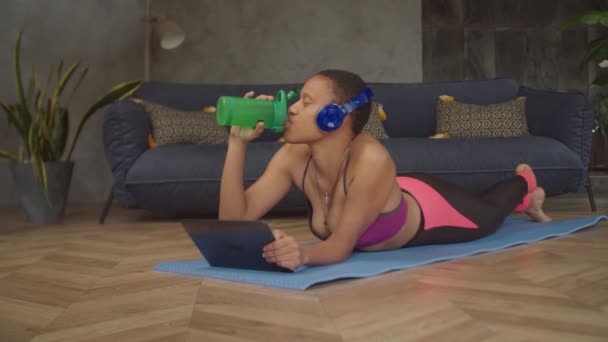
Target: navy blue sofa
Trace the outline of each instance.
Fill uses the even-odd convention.
[[[390,138],[382,141],[393,156],[399,174],[414,171],[430,172],[475,192],[512,175],[517,164],[525,161],[534,168],[540,185],[544,188],[549,196],[577,192],[587,184],[594,112],[589,99],[580,92],[561,92],[533,89],[518,85],[513,79],[495,79],[491,80],[434,83],[370,83],[376,101],[383,104],[389,118],[383,123]],[[128,100],[112,104],[105,112],[103,131],[105,151],[114,179],[112,192],[102,215],[102,223],[112,198],[118,199],[125,207],[209,215],[215,215],[218,209],[220,180],[226,151],[226,145],[170,145],[149,149],[147,143],[150,125],[146,114],[141,106]],[[435,131],[435,110],[438,96],[444,94],[453,95],[459,102],[485,104],[504,102],[519,96],[527,96],[526,109],[530,136],[512,138],[457,139],[428,139]],[[278,89],[292,89],[302,84],[275,84],[269,85],[189,84],[146,82],[133,96],[182,110],[199,110],[208,105],[215,105],[218,97],[224,95],[241,96],[250,89],[258,93],[275,94]],[[272,156],[282,143],[277,141],[277,134],[265,133],[261,139],[249,145],[244,174],[246,186],[252,184],[261,174]],[[304,195],[294,187],[275,209],[300,209],[306,206]]]

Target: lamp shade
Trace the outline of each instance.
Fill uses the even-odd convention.
[[[168,50],[177,48],[185,39],[185,32],[178,26],[176,22],[170,19],[166,18],[159,18],[155,26],[158,36],[159,36],[161,48]]]

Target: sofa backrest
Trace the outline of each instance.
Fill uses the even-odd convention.
[[[386,131],[390,138],[401,137],[426,137],[435,134],[436,120],[436,107],[439,95],[453,95],[457,101],[465,103],[486,104],[498,103],[513,99],[518,95],[519,85],[513,79],[493,79],[491,80],[475,80],[428,83],[369,83],[375,94],[375,100],[382,104],[387,116],[387,120],[383,122]]]
[[[388,118],[383,123],[389,137],[427,137],[435,133],[436,117],[436,105],[439,96],[444,94],[454,96],[456,100],[465,103],[488,104],[502,102],[516,98],[519,88],[518,84],[512,79],[494,79],[492,80],[444,82],[432,83],[367,83],[374,93],[374,100],[382,104]],[[133,96],[182,110],[201,110],[204,106],[215,105],[219,96],[242,96],[250,90],[254,90],[256,94],[269,94],[274,95],[280,89],[288,90],[301,87],[302,83],[265,84],[192,84],[157,82],[145,82]]]
[[[277,91],[281,89],[290,90],[296,88],[300,88],[302,84],[266,84],[262,85],[256,84],[196,84],[153,82],[145,82],[139,88],[133,96],[181,110],[201,110],[206,106],[216,106],[219,96],[243,96],[247,91],[254,90],[256,95],[263,94],[275,95]]]

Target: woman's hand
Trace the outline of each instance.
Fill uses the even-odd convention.
[[[273,234],[276,240],[264,247],[263,252],[263,256],[268,262],[275,263],[279,266],[293,270],[295,270],[305,264],[305,257],[301,245],[291,236],[286,234],[279,230],[273,230]]]
[[[249,128],[234,126],[231,127],[230,133],[230,137],[239,138],[241,141],[248,142],[258,138],[262,134],[264,130],[264,123],[260,121],[256,124],[255,128]],[[268,95],[259,95],[255,99],[273,101],[275,97]],[[245,98],[249,98],[253,97],[254,93],[252,90],[244,95]]]

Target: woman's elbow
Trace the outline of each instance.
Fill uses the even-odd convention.
[[[225,211],[220,210],[218,213],[218,220],[255,220],[259,219],[259,218],[249,213],[245,212],[238,212],[225,210]]]
[[[223,210],[219,210],[218,215],[218,220],[240,220],[244,219],[244,215],[237,213],[233,211]]]
[[[349,259],[352,254],[352,251],[354,251],[350,248],[341,248],[334,256],[334,263],[340,263],[344,262]]]

